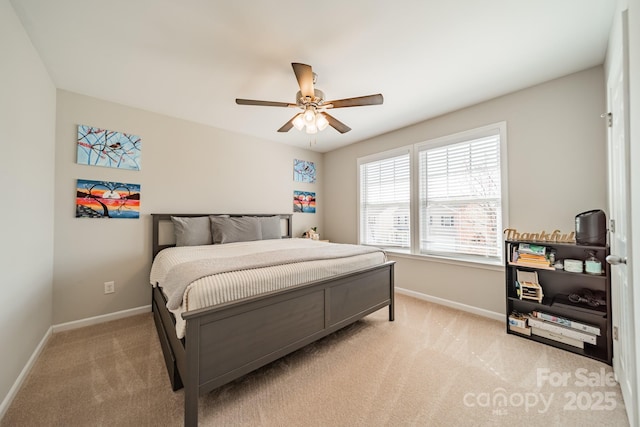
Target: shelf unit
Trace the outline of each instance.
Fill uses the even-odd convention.
[[[546,344],[601,361],[611,365],[612,359],[611,286],[609,265],[605,260],[609,252],[609,246],[592,246],[560,243],[506,240],[505,245],[506,319],[506,329],[507,333]],[[600,332],[595,345],[584,343],[584,349],[551,339],[536,335],[527,335],[509,329],[509,316],[513,311],[524,314],[537,311],[598,327]],[[545,267],[537,267],[522,265],[511,262],[511,257],[514,246],[522,243],[540,245],[555,251],[555,260],[575,259],[585,261],[588,257],[589,251],[593,252],[602,265],[603,273],[599,275],[584,273],[577,273]],[[544,296],[541,302],[519,298],[516,289],[516,278],[518,270],[537,273],[539,283],[542,287]],[[606,304],[596,307],[592,307],[584,303],[572,303],[567,296],[582,289],[605,292]]]

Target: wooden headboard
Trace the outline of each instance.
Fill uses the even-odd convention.
[[[200,217],[212,215],[227,215],[231,217],[240,217],[244,216],[261,217],[279,216],[281,219],[282,238],[292,238],[292,214],[151,214],[152,218],[152,260],[162,250],[166,248],[175,246],[173,230],[173,224],[170,217]]]

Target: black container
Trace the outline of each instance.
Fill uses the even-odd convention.
[[[601,210],[592,210],[578,214],[575,218],[575,234],[576,243],[580,245],[606,246],[607,238],[607,230],[605,213]]]

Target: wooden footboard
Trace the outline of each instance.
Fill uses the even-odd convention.
[[[389,306],[389,321],[394,320],[394,262],[388,262],[382,265],[310,283],[305,285],[257,296],[204,309],[188,312],[183,315],[187,323],[185,340],[180,340],[176,337],[174,324],[161,291],[154,289],[153,303],[154,317],[174,391],[185,384],[185,426],[196,426],[198,417],[198,400],[199,396],[267,364],[358,320],[367,315],[384,307]]]

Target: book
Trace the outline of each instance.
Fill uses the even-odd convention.
[[[542,312],[538,311],[533,311],[532,314],[534,317],[554,323],[572,328],[578,330],[600,336],[601,332],[599,327],[586,324],[572,320]]]
[[[510,262],[517,262],[518,256],[517,245],[511,245],[510,243]]]
[[[547,256],[548,248],[544,246],[525,243],[519,243],[519,244],[511,246],[510,261],[511,263],[521,265],[538,268],[550,268],[551,263]]]
[[[531,316],[528,320],[529,326],[548,331],[552,333],[584,342],[595,345],[597,340],[597,336],[593,334],[587,333],[564,326],[543,320]]]
[[[555,334],[552,332],[534,327],[531,327],[531,331],[532,335],[540,336],[549,339],[559,342],[567,344],[579,348],[584,349],[584,342],[568,337],[557,334]]]
[[[522,327],[511,324],[509,324],[509,328],[510,330],[530,337],[532,332],[530,327]]]
[[[508,320],[509,324],[520,328],[526,328],[527,326],[527,319],[528,317],[522,314],[516,312],[512,312],[509,316]]]
[[[519,254],[516,263],[525,263],[543,266],[550,267],[550,261],[544,256],[539,255],[523,254]]]
[[[527,267],[539,269],[550,270],[555,270],[555,268],[549,265],[545,265],[532,263],[520,262],[511,262],[510,265],[517,266]]]
[[[542,261],[546,261],[547,259],[544,255],[540,255],[525,253],[519,253],[519,257],[522,259],[538,260]]]
[[[518,248],[518,252],[521,254],[531,254],[545,256],[546,254],[546,247],[541,245],[522,243],[520,243]]]
[[[529,262],[534,263],[549,264],[549,261],[544,257],[530,255],[528,256],[523,255],[519,255],[518,260],[518,262]]]

